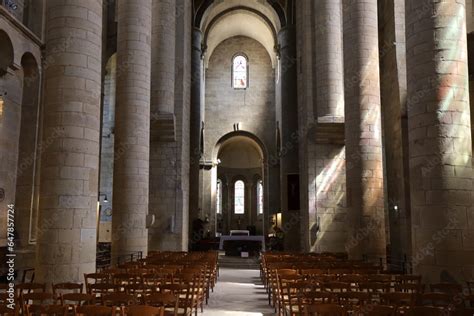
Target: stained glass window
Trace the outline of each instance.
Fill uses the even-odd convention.
[[[232,70],[233,88],[236,89],[246,89],[248,86],[248,65],[247,58],[243,55],[236,55],[233,60],[233,72]]]
[[[263,214],[263,182],[261,181],[259,181],[257,185],[257,208],[258,214]]]
[[[245,185],[243,181],[240,180],[235,182],[234,189],[235,194],[234,199],[234,210],[235,214],[245,214]]]
[[[218,180],[217,184],[216,201],[217,207],[216,205],[217,214],[221,214],[222,212],[222,181],[220,180]]]

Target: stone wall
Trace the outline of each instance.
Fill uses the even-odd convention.
[[[405,257],[410,255],[411,251],[410,208],[410,203],[408,161],[408,144],[406,98],[406,54],[405,31],[405,12],[404,1],[379,1],[379,35],[381,78],[381,91],[383,126],[384,131],[385,171],[387,213],[386,218],[388,222],[387,233],[391,262],[400,269]]]
[[[278,206],[277,199],[279,199],[278,184],[278,167],[275,163],[276,159],[276,147],[275,136],[276,132],[275,87],[275,76],[270,57],[264,47],[256,41],[246,37],[238,36],[223,41],[214,51],[209,62],[209,66],[206,70],[205,111],[204,160],[210,162],[217,158],[216,145],[222,137],[234,131],[233,125],[240,122],[240,130],[251,133],[258,138],[263,145],[269,163],[266,167],[265,175],[270,174],[264,181],[266,196],[264,207],[266,214],[277,211]],[[249,58],[249,87],[245,90],[233,90],[231,83],[232,58],[237,53],[243,53]],[[203,186],[202,208],[204,213],[215,214],[215,196],[216,170],[213,168],[209,170],[202,170]]]

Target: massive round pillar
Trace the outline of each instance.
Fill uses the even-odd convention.
[[[314,32],[315,36],[315,44],[316,90],[317,114],[319,122],[339,122],[343,119],[344,113],[344,88],[343,55],[342,22],[341,14],[342,0],[323,0],[314,2],[315,22]]]
[[[377,0],[344,0],[343,20],[344,28],[345,110],[346,166],[346,176],[349,238],[346,248],[351,258],[359,259],[365,256],[374,261],[386,255],[384,207],[383,168],[380,85],[377,9]]]
[[[112,260],[116,260],[120,256],[137,251],[147,252],[148,232],[146,226],[146,220],[148,212],[149,190],[149,158],[150,136],[150,80],[151,58],[151,12],[152,4],[151,0],[118,0],[117,86],[116,110],[115,119],[115,146],[113,191],[112,240]]]
[[[46,4],[45,67],[43,139],[40,150],[42,154],[39,213],[37,236],[37,256],[35,274],[37,282],[57,283],[67,281],[82,282],[84,273],[95,272],[96,257],[97,211],[100,123],[102,32],[102,0],[78,0],[73,3],[61,0],[48,0]]]
[[[204,118],[203,93],[203,62],[202,58],[203,54],[202,47],[202,33],[199,29],[195,28],[192,35],[191,78],[191,92],[190,135],[190,185],[189,198],[190,236],[190,247],[199,240],[198,234],[193,234],[192,228],[192,224],[200,215],[200,176],[200,160],[202,152],[202,123]]]
[[[314,189],[316,216],[314,224],[320,229],[317,237],[313,234],[313,249],[317,251],[326,251],[339,252],[344,251],[346,239],[346,211],[341,200],[344,193],[345,184],[344,153],[344,89],[343,56],[342,16],[342,0],[322,0],[313,2],[314,18],[313,30],[315,41],[313,46],[314,52],[312,57],[315,62],[313,78],[315,82],[314,96],[316,107],[314,117],[316,124],[316,138],[309,163],[315,165],[311,168],[315,180]]]
[[[300,224],[301,220],[300,213],[299,168],[298,137],[297,82],[296,30],[294,25],[290,25],[281,29],[278,35],[278,39],[280,50],[280,67],[281,71],[280,76],[281,98],[281,140],[280,163],[281,191],[281,198],[283,229],[285,236],[284,240],[285,250],[299,250],[302,242],[300,238]]]
[[[407,27],[407,51],[409,155],[412,222],[413,264],[414,272],[423,275],[425,282],[463,282],[472,279],[474,268],[472,245],[472,232],[474,225],[472,218],[472,155],[466,36],[465,1],[408,0],[406,5]]]
[[[175,90],[176,29],[176,0],[161,0],[159,1],[153,1],[152,7],[153,11],[152,26],[152,75],[151,108],[153,114],[174,114]]]

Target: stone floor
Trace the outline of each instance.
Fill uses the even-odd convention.
[[[208,306],[206,306],[203,315],[204,316],[271,316],[275,315],[273,308],[269,307],[268,302],[268,297],[260,280],[260,274],[258,270],[247,270],[225,268],[221,268],[219,280],[213,293],[211,293]]]

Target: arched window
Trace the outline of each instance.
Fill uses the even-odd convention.
[[[248,62],[247,57],[241,54],[237,54],[233,59],[232,76],[232,84],[234,89],[246,89],[248,86]]]
[[[263,181],[259,180],[257,184],[257,213],[260,214],[258,215],[263,214]]]
[[[217,183],[216,201],[216,213],[218,214],[222,214],[222,181],[219,179]]]
[[[245,214],[245,185],[243,181],[239,180],[235,182],[234,189],[234,213],[237,214]]]

